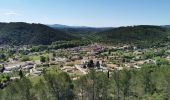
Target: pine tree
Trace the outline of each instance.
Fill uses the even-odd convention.
[[[22,70],[20,70],[19,73],[20,79],[24,77]]]

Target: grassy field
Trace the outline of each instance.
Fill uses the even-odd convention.
[[[48,57],[50,55],[48,54],[43,54],[39,55],[31,55],[29,56],[30,60],[36,61],[34,60],[40,60],[40,56]]]

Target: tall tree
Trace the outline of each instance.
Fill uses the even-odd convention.
[[[122,71],[121,82],[121,86],[124,97],[128,97],[130,92],[130,87],[131,75],[130,70],[125,69]]]
[[[9,85],[5,90],[6,93],[4,94],[6,94],[5,99],[6,100],[36,100],[35,96],[33,95],[31,91],[32,85],[29,79],[25,78],[23,78],[19,80],[16,80]]]
[[[146,93],[153,94],[154,93],[156,88],[154,83],[152,81],[152,76],[151,75],[153,71],[151,69],[147,68],[143,68],[143,74],[142,72],[143,81],[144,93],[148,94]]]
[[[20,70],[19,73],[20,79],[24,77],[22,70]]]
[[[93,60],[90,60],[87,65],[87,67],[92,68],[94,68],[94,64]]]
[[[115,95],[115,100],[120,100],[120,86],[121,88],[120,83],[120,74],[119,70],[115,70],[113,74],[113,81],[114,79],[116,89],[114,90],[116,94]]]
[[[46,73],[44,76],[46,82],[48,87],[50,90],[50,91],[54,96],[56,100],[73,100],[74,96],[73,91],[73,85],[71,80],[69,76],[70,75],[65,74],[67,73],[62,72],[60,73],[55,74],[53,73]]]
[[[99,68],[100,68],[100,62],[98,60],[96,63],[96,67]]]

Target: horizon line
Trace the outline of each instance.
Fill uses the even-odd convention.
[[[155,24],[136,24],[132,25],[134,24],[125,25],[121,25],[115,26],[116,25],[110,26],[99,26],[85,25],[73,25],[67,24],[53,23],[46,23],[36,22],[32,22],[18,21],[12,21],[10,22],[0,22],[1,23],[22,23],[35,24],[41,24],[49,26],[52,25],[61,25],[71,27],[87,27],[91,28],[89,27],[94,28],[107,28],[111,27],[109,28],[116,27],[122,27],[135,26],[145,25],[152,26],[166,26],[170,25],[170,24],[161,24],[163,25]]]

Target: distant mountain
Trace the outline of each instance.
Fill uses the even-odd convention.
[[[170,28],[170,25],[164,25],[161,27]]]
[[[49,27],[56,28],[96,28],[94,27],[82,26],[72,26],[59,24],[54,24],[52,25],[48,25]]]
[[[70,28],[71,26],[64,25],[60,24],[55,24],[51,25],[47,25],[50,27],[55,28]]]
[[[18,45],[23,44],[50,44],[55,41],[62,40],[70,40],[74,38],[73,36],[69,34],[59,30],[51,28],[45,25],[41,24],[31,24],[20,22],[16,22],[18,23],[0,23],[0,44],[14,44]]]
[[[105,31],[111,28],[59,28],[58,30],[65,32],[72,35],[76,37],[83,37],[94,34],[100,32]]]
[[[76,37],[82,37],[96,33],[104,31],[113,28],[111,27],[95,27],[81,26],[71,26],[58,24],[54,24],[52,25],[48,25],[49,27],[60,30],[61,31],[65,32],[72,35]]]

